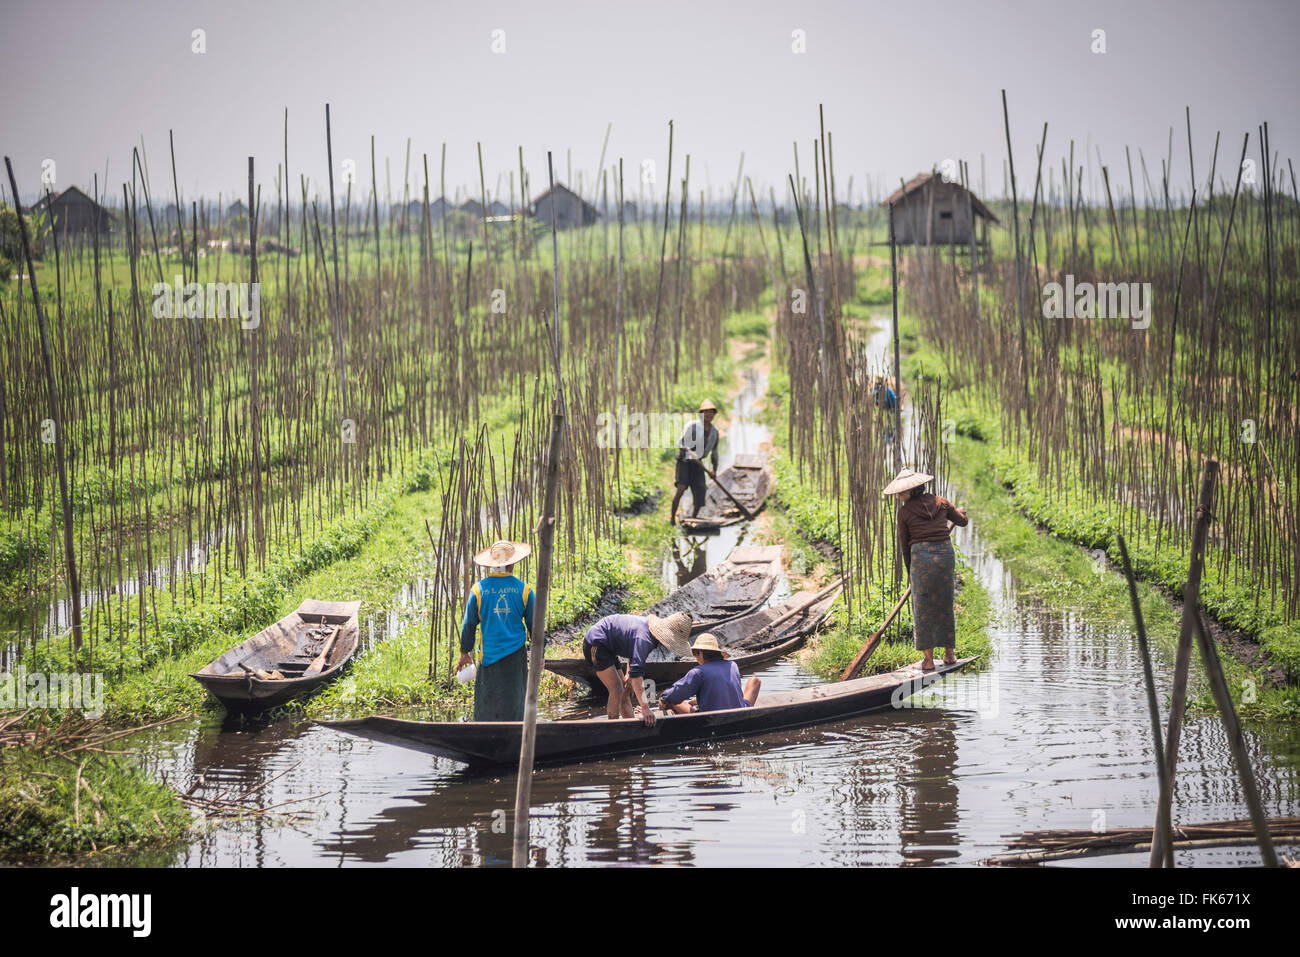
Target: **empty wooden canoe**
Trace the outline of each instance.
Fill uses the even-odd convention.
[[[732,500],[718,487],[719,483],[753,515],[759,512],[774,484],[774,476],[765,454],[738,454],[733,462],[717,474],[718,482],[709,482],[705,502],[697,515],[681,518],[681,526],[688,531],[705,531],[722,527],[744,520],[744,515]]]
[[[651,606],[649,613],[662,617],[678,612],[686,612],[693,620],[692,635],[709,631],[726,622],[740,618],[761,608],[774,590],[782,570],[781,564],[782,546],[738,546],[723,562]]]
[[[964,657],[951,666],[937,662],[934,670],[922,673],[919,662],[893,672],[761,696],[755,706],[693,714],[661,716],[652,728],[636,718],[610,720],[606,717],[539,722],[536,729],[536,764],[558,764],[666,749],[841,720],[863,714],[901,707],[907,698],[946,675],[975,661]],[[473,766],[513,765],[518,763],[523,722],[424,722],[377,716],[364,719],[320,722],[343,732],[455,760]]]
[[[808,590],[798,593],[782,603],[716,626],[711,631],[743,673],[797,650],[824,622],[839,593],[838,585],[819,591]],[[694,658],[676,658],[666,648],[655,649],[645,665],[645,677],[662,689],[684,676],[695,664]],[[569,679],[586,684],[598,698],[606,697],[607,690],[584,658],[547,659],[546,669]]]
[[[357,618],[360,602],[330,602],[307,600],[295,611],[220,656],[191,676],[222,702],[229,711],[245,713],[260,711],[312,692],[335,676],[356,651],[359,633]],[[319,674],[305,674],[315,659],[329,650]]]

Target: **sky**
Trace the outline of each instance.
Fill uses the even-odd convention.
[[[690,155],[690,194],[728,199],[740,158],[760,193],[784,188],[798,142],[800,170],[809,180],[820,105],[831,137],[837,189],[861,203],[868,179],[881,188],[950,160],[966,159],[977,191],[1001,196],[1006,148],[1000,91],[1006,90],[1019,193],[1032,192],[1037,144],[1048,122],[1046,157],[1057,180],[1071,142],[1095,189],[1100,188],[1097,152],[1127,189],[1124,148],[1130,146],[1140,195],[1139,148],[1155,183],[1173,131],[1171,187],[1190,192],[1185,108],[1190,107],[1196,176],[1203,185],[1220,131],[1219,176],[1232,181],[1245,132],[1258,159],[1257,126],[1268,120],[1272,150],[1285,162],[1297,152],[1295,97],[1300,87],[1300,4],[1293,1],[1056,3],[1007,0],[909,3],[838,0],[657,2],[320,0],[314,2],[6,0],[0,30],[0,150],[13,161],[21,195],[35,197],[51,159],[56,188],[90,187],[93,175],[118,195],[130,174],[132,149],[143,143],[153,194],[172,198],[168,134],[174,135],[177,178],[185,200],[246,192],[248,157],[253,155],[263,198],[274,195],[288,109],[288,164],[296,194],[300,175],[327,196],[325,104],[330,104],[337,189],[353,168],[358,192],[368,195],[373,134],[380,196],[401,196],[410,139],[412,196],[418,196],[426,153],[435,197],[445,143],[447,193],[478,196],[480,143],[488,193],[507,200],[521,149],[534,196],[546,185],[546,152],[552,150],[557,180],[590,189],[609,128],[606,168],[623,158],[627,198],[666,187],[669,121],[673,121],[674,194]]]

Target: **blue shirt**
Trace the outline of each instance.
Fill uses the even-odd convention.
[[[594,645],[604,645],[610,653],[617,657],[626,658],[629,662],[628,677],[643,677],[645,659],[659,644],[650,632],[647,617],[624,614],[604,616],[586,632],[585,642]]]
[[[531,587],[515,576],[501,573],[490,573],[473,587],[466,604],[461,631],[460,647],[463,654],[468,654],[475,646],[475,630],[481,625],[482,641],[478,656],[481,666],[487,666],[518,651],[526,643],[534,609],[534,595]]]
[[[677,704],[696,696],[699,711],[703,712],[751,706],[743,695],[738,667],[733,661],[722,659],[705,662],[695,667],[660,696],[661,700],[670,705]]]

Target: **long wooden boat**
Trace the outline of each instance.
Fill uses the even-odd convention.
[[[797,650],[824,622],[839,593],[838,587],[819,591],[801,591],[784,602],[717,626],[711,631],[741,671],[745,672]],[[694,658],[678,658],[665,648],[655,650],[645,664],[644,676],[663,689],[683,677],[695,664]],[[546,659],[545,669],[569,679],[586,684],[597,697],[606,697],[607,690],[585,658]]]
[[[948,666],[938,662],[932,671],[922,673],[919,662],[889,673],[761,696],[753,707],[660,717],[652,728],[636,718],[610,720],[605,717],[539,722],[536,729],[535,751],[537,764],[560,764],[624,754],[646,752],[825,723],[901,706],[904,700],[930,684],[976,660],[971,656]],[[363,719],[319,722],[343,732],[455,760],[474,767],[517,764],[519,756],[523,722],[426,722],[376,716]]]
[[[734,548],[726,560],[649,607],[649,613],[662,617],[678,612],[687,612],[693,620],[692,635],[712,630],[724,623],[738,619],[759,610],[771,595],[781,574],[782,546],[758,546],[747,545]]]
[[[191,676],[222,702],[229,711],[248,713],[266,709],[313,691],[333,678],[356,651],[359,636],[358,619],[359,602],[328,602],[309,599],[293,612],[220,656]],[[307,674],[316,658],[327,652],[319,673]]]
[[[681,519],[681,527],[691,531],[707,531],[731,525],[744,520],[745,516],[731,499],[718,487],[720,482],[751,514],[757,514],[763,507],[766,498],[774,484],[774,475],[766,455],[761,453],[737,454],[733,462],[717,474],[717,482],[708,485],[705,501],[698,514]]]

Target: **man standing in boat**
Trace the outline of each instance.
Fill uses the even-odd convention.
[[[584,658],[595,671],[608,692],[607,716],[612,719],[640,716],[648,727],[655,725],[655,714],[647,699],[643,680],[645,660],[656,647],[662,646],[678,657],[687,657],[690,653],[689,637],[692,625],[691,617],[682,611],[663,618],[653,615],[614,614],[603,617],[586,632],[582,648]],[[619,657],[629,660],[626,684],[617,668]],[[633,698],[640,714],[634,715]]]
[[[692,515],[698,515],[704,503],[707,489],[704,459],[711,459],[712,472],[717,473],[719,431],[712,424],[717,412],[716,406],[706,398],[697,409],[701,418],[688,424],[679,439],[675,481],[676,489],[670,512],[670,522],[675,524],[678,506],[685,490],[690,487],[693,498]]]
[[[527,670],[527,644],[534,611],[534,594],[531,587],[510,572],[510,568],[530,554],[532,546],[521,542],[499,541],[474,556],[475,563],[488,569],[488,574],[473,587],[466,603],[460,638],[461,655],[457,671],[477,661],[473,719],[477,721],[521,721],[523,716]],[[480,630],[482,639],[475,656],[476,634]]]

